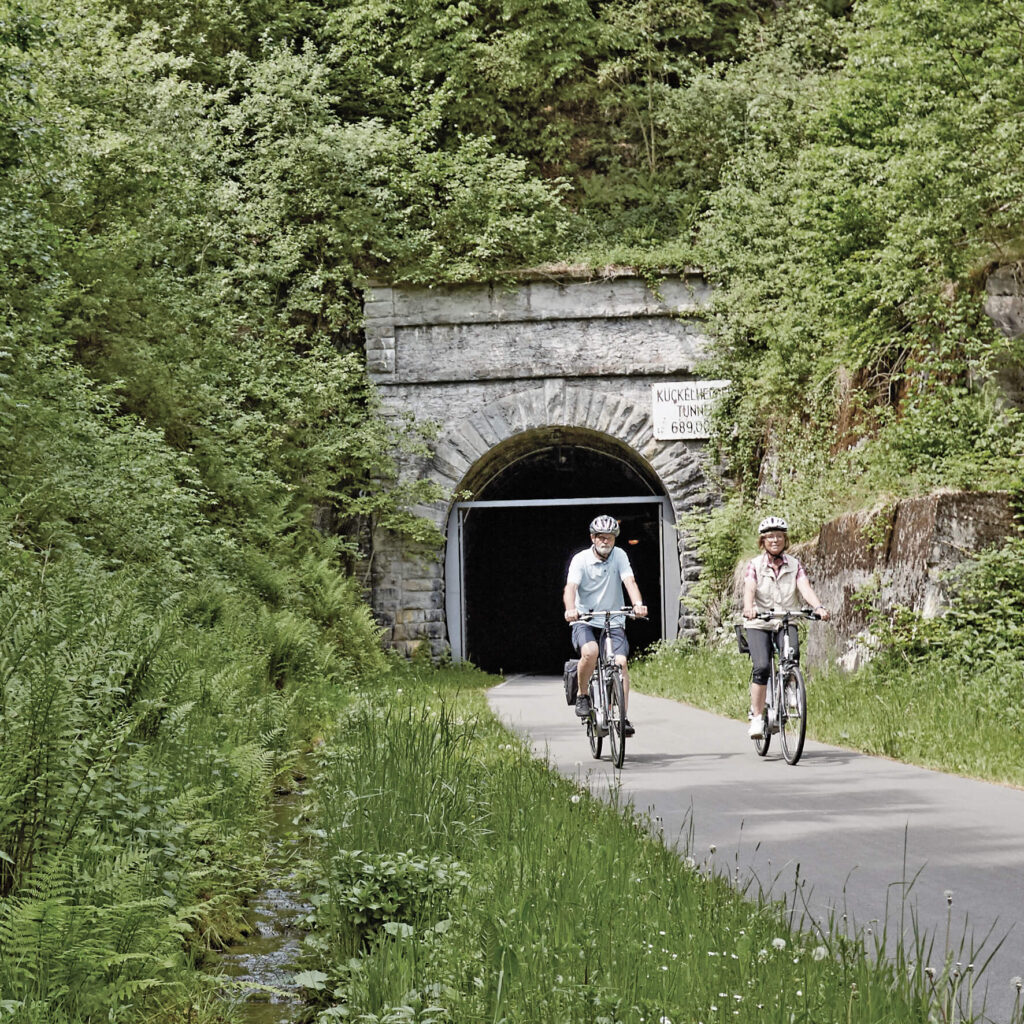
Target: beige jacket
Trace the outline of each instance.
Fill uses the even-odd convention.
[[[791,555],[783,554],[783,565],[777,577],[769,566],[767,552],[750,561],[745,578],[749,578],[751,568],[756,576],[756,586],[754,598],[755,611],[759,614],[780,610],[796,611],[802,606],[797,587],[797,581],[801,566],[800,561]],[[776,618],[769,620],[758,619],[744,620],[745,628],[766,629],[773,629],[778,627],[780,620]]]

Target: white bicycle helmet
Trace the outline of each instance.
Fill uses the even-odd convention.
[[[774,531],[788,532],[788,525],[785,519],[775,516],[769,516],[762,520],[758,529],[759,535]]]
[[[620,530],[619,524],[612,516],[606,515],[598,515],[590,524],[590,532],[592,535],[606,533],[618,537]]]

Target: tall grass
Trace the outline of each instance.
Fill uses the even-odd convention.
[[[832,667],[804,668],[808,684],[808,735],[818,740],[927,767],[996,782],[1024,786],[1024,766],[1019,755],[1024,714],[1024,664],[1008,656],[971,665],[969,660],[955,663],[937,657],[909,662],[891,658],[870,662],[853,675]],[[631,680],[638,691],[683,701],[713,712],[745,720],[749,702],[750,659],[726,648],[710,649],[679,644],[666,647],[636,662],[631,671]]]
[[[669,849],[631,809],[599,798],[553,772],[493,721],[480,690],[486,679],[454,671],[443,678],[424,673],[387,692],[364,693],[344,716],[321,759],[314,816],[321,837],[311,884],[316,911],[307,945],[309,968],[299,977],[319,1010],[318,1021],[553,1022],[840,1021],[904,1022],[929,1020],[928,980],[910,967],[920,950],[892,962],[839,933],[801,932],[799,905],[750,903],[703,863]]]

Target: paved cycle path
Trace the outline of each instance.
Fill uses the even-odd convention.
[[[487,692],[490,705],[504,723],[530,739],[533,750],[561,772],[606,795],[613,783],[638,812],[649,813],[667,841],[753,890],[792,898],[800,879],[799,907],[821,922],[844,915],[850,929],[869,928],[877,935],[887,925],[891,953],[894,932],[912,936],[914,924],[935,941],[930,963],[941,969],[947,942],[964,966],[993,957],[975,987],[975,1011],[980,1007],[979,988],[986,992],[985,1019],[1005,1024],[1010,1020],[1016,994],[1011,979],[1024,975],[1024,790],[973,781],[809,741],[797,766],[785,764],[775,735],[766,758],[757,758],[744,724],[665,699],[633,693],[629,709],[637,734],[627,742],[625,766],[617,772],[608,759],[607,740],[600,760],[592,759],[583,726],[566,705],[560,676],[512,676]]]

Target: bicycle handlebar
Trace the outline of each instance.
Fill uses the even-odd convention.
[[[635,619],[645,619],[648,617],[635,614],[632,610],[633,606],[624,606],[618,609],[610,610],[581,612],[577,621],[587,622],[604,617],[608,619],[613,616],[621,614],[628,618]]]
[[[810,620],[823,621],[821,616],[814,609],[805,606],[797,610],[780,610],[769,612],[759,612],[755,614],[755,618],[767,621],[778,618],[785,620],[795,617],[804,618]]]

